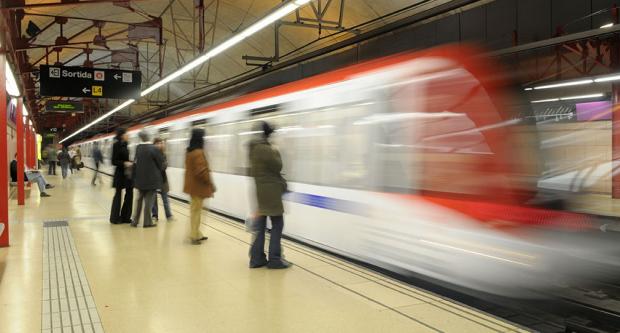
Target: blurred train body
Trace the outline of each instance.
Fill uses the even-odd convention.
[[[256,124],[264,119],[278,128],[273,140],[283,154],[284,170],[291,192],[285,196],[285,234],[301,241],[362,261],[406,274],[413,273],[471,289],[493,293],[523,296],[525,290],[536,290],[553,287],[556,277],[610,274],[616,270],[613,245],[597,238],[592,218],[563,211],[547,209],[530,204],[537,195],[539,154],[531,126],[513,115],[508,87],[500,81],[500,68],[480,57],[474,50],[462,47],[446,46],[432,50],[398,55],[353,66],[148,123],[130,128],[130,148],[137,144],[137,131],[143,127],[167,141],[168,177],[172,196],[187,199],[182,192],[185,150],[192,126],[206,128],[206,149],[218,191],[208,208],[243,220],[252,212],[252,179],[248,177],[247,142],[257,135]],[[113,134],[106,134],[78,143],[87,164],[91,163],[92,143],[98,140],[109,164]],[[103,170],[111,174],[113,167],[108,164]]]

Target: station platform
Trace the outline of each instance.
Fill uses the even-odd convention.
[[[47,176],[48,181],[57,187],[49,190],[50,198],[40,198],[38,190],[33,186],[24,206],[19,207],[13,197],[10,206],[11,247],[0,249],[0,332],[340,332],[526,332],[516,325],[395,280],[346,261],[288,240],[284,241],[284,255],[295,265],[288,270],[248,269],[248,245],[250,238],[243,225],[204,210],[202,230],[210,238],[200,246],[192,246],[185,238],[189,225],[189,206],[173,199],[172,208],[176,218],[173,222],[159,221],[157,229],[131,228],[127,225],[111,225],[107,219],[113,191],[107,178],[102,185],[91,186],[92,170],[83,170],[63,180],[58,176]]]

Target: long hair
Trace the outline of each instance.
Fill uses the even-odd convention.
[[[203,149],[204,145],[204,140],[205,132],[203,129],[199,128],[192,129],[190,140],[187,148],[187,152],[190,152],[197,149]]]

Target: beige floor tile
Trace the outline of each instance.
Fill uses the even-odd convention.
[[[388,307],[402,307],[410,305],[426,303],[424,301],[400,290],[387,288],[387,287],[376,282],[372,281],[373,282],[366,282],[351,284],[347,284],[346,287],[364,296],[372,299]]]
[[[354,271],[335,266],[329,265],[324,266],[318,266],[313,268],[312,271],[328,279],[329,280],[339,284],[351,284],[367,282],[372,278],[363,274],[359,274]]]
[[[297,245],[283,249],[287,258],[298,265],[286,270],[248,269],[248,243],[250,238],[241,225],[223,222],[221,218],[204,213],[202,230],[210,239],[200,246],[190,246],[186,240],[189,219],[187,205],[173,202],[176,221],[168,223],[163,220],[153,229],[131,228],[127,225],[111,225],[107,220],[112,193],[108,183],[94,187],[90,185],[90,170],[63,180],[56,176],[48,180],[58,186],[50,191],[52,198],[40,198],[34,189],[24,207],[17,207],[13,202],[10,207],[12,247],[0,250],[0,332],[39,332],[41,327],[42,259],[42,221],[69,218],[71,233],[80,257],[101,322],[106,332],[393,332],[433,332],[435,327],[448,332],[482,332],[486,327],[469,320],[463,311],[456,315],[425,304],[398,291],[383,288],[373,281],[383,277],[355,266]],[[389,310],[377,303],[399,308]]]
[[[39,300],[34,301],[14,302],[9,302],[9,304],[0,304],[0,332],[12,333],[13,332],[41,332],[41,304]]]
[[[447,309],[433,305],[434,304],[425,303],[397,308],[397,309],[413,318],[425,323],[442,331],[449,332],[470,332],[474,333],[491,332],[497,332],[497,330],[506,331],[512,327],[508,325],[499,325],[494,322],[490,321],[488,317],[482,315],[482,318],[474,317],[457,309]]]

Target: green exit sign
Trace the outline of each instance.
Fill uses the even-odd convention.
[[[46,112],[83,112],[83,103],[79,102],[72,102],[52,101],[48,101],[45,108]]]

